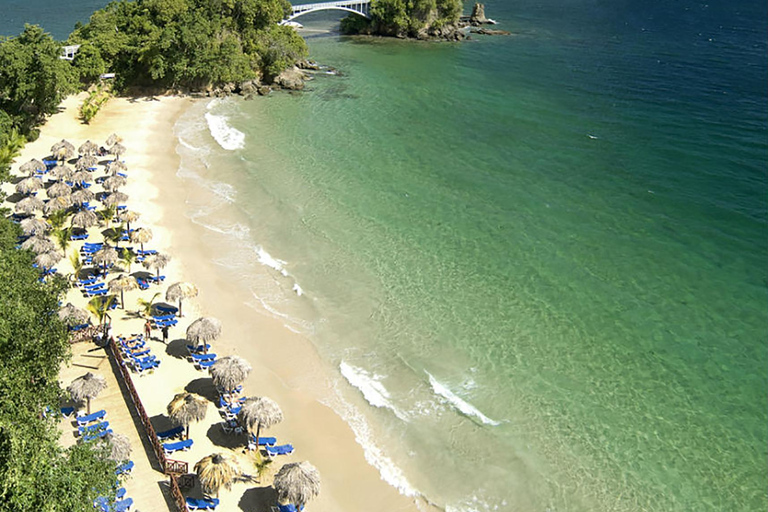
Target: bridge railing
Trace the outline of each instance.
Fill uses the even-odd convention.
[[[345,7],[366,6],[370,4],[370,0],[342,0],[338,1],[307,4],[293,5],[292,8],[293,13],[301,12],[332,7]]]

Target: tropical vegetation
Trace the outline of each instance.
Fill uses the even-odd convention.
[[[348,34],[373,34],[400,37],[422,37],[426,35],[430,35],[439,29],[458,23],[462,10],[462,0],[372,0],[370,7],[370,20],[354,14],[342,20],[342,31]]]

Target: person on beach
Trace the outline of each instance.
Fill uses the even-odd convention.
[[[169,327],[170,326],[167,325],[163,326],[162,331],[163,343],[167,345],[169,333]]]
[[[148,340],[151,339],[151,332],[152,328],[151,323],[149,319],[147,319],[144,325],[144,330],[145,336]]]

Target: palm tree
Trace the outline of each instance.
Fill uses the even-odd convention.
[[[149,317],[151,316],[153,306],[155,301],[161,294],[161,292],[156,292],[150,300],[148,301],[140,297],[137,301],[139,307],[139,311],[142,316]]]
[[[26,138],[22,135],[14,128],[7,134],[6,143],[4,146],[0,147],[0,167],[10,166],[11,162],[20,154],[20,151],[26,142]]]
[[[86,309],[94,315],[98,319],[100,327],[104,323],[109,309],[114,302],[116,297],[112,295],[108,295],[103,301],[102,297],[94,297],[87,303]]]
[[[115,248],[119,248],[119,243],[123,237],[123,233],[124,229],[122,223],[117,226],[113,226],[104,236],[105,240],[115,243]]]
[[[131,264],[136,261],[137,255],[131,251],[124,248],[120,252],[120,261],[127,265],[127,272],[130,273],[131,271]]]
[[[48,221],[54,229],[61,228],[64,224],[69,214],[68,209],[64,209],[55,211],[48,215]]]
[[[105,208],[97,212],[98,214],[105,223],[108,228],[111,226],[111,222],[115,215],[117,207],[117,205],[112,205],[108,206],[105,206]]]
[[[70,256],[70,262],[73,268],[73,275],[75,280],[79,279],[83,266],[83,262],[80,258],[78,253],[76,252]]]
[[[72,229],[71,227],[63,227],[52,230],[52,234],[55,240],[62,252],[66,255],[67,249],[69,245],[71,237]]]

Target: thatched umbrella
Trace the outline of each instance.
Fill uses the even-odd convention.
[[[107,266],[112,265],[117,261],[118,257],[118,253],[113,247],[106,246],[94,253],[92,260],[93,264],[100,266],[106,269]]]
[[[120,292],[121,302],[121,308],[125,310],[124,303],[124,291],[130,291],[138,288],[138,284],[136,280],[133,276],[127,275],[118,277],[110,281],[108,285],[109,292],[112,293]]]
[[[308,501],[319,495],[320,489],[320,475],[317,469],[313,465],[306,461],[284,464],[274,477],[273,485],[278,495],[278,501],[284,503],[290,503],[295,505],[299,509],[303,508]]]
[[[106,380],[101,376],[89,372],[84,375],[73,380],[67,389],[74,401],[79,402],[85,399],[87,403],[87,414],[90,414],[90,400],[98,395],[101,391],[107,387]]]
[[[147,228],[139,228],[130,233],[130,238],[133,243],[140,243],[142,253],[144,250],[143,244],[150,241],[152,239],[153,235],[152,231]]]
[[[102,203],[106,206],[116,206],[122,203],[125,203],[128,199],[127,194],[120,192],[114,192],[106,196],[103,200],[102,198]]]
[[[126,164],[119,160],[115,160],[108,163],[106,167],[106,172],[114,176],[119,172],[127,171],[127,167]]]
[[[93,155],[98,152],[98,145],[87,139],[78,149],[78,153],[82,155]]]
[[[98,159],[92,155],[87,155],[85,156],[81,156],[75,163],[75,169],[82,171],[88,171],[92,168],[96,167],[98,163]]]
[[[116,133],[112,133],[107,139],[105,143],[107,147],[108,146],[111,146],[118,142],[122,141],[122,138],[117,135]]]
[[[41,210],[44,208],[44,204],[42,200],[34,196],[30,196],[20,200],[14,207],[14,211],[17,213],[21,213],[30,214],[37,210]]]
[[[124,177],[115,175],[110,177],[106,179],[102,182],[102,186],[105,191],[112,192],[116,192],[120,188],[126,185],[127,180]]]
[[[118,215],[118,221],[127,223],[127,228],[130,232],[130,223],[137,221],[140,217],[140,213],[134,211],[126,210],[122,210]]]
[[[194,467],[197,474],[203,490],[206,494],[218,496],[220,489],[224,487],[229,490],[234,480],[240,473],[239,468],[235,460],[226,455],[221,453],[217,453],[205,457],[196,463]]]
[[[67,180],[72,176],[73,172],[72,168],[64,164],[60,163],[53,167],[50,172],[50,175],[62,181]]]
[[[207,343],[216,339],[220,336],[222,328],[221,322],[217,319],[212,317],[200,317],[189,325],[186,332],[186,339],[196,345],[202,344],[204,348]],[[207,348],[203,350],[207,353]]]
[[[197,288],[194,284],[186,282],[180,282],[172,284],[167,290],[164,298],[168,301],[174,301],[178,300],[179,312],[179,317],[183,316],[182,311],[182,300],[188,298],[192,298],[197,296],[199,292]]]
[[[55,144],[51,147],[51,153],[59,160],[65,160],[71,158],[75,154],[75,150],[74,145],[67,141],[62,138],[62,141]]]
[[[27,195],[43,187],[43,183],[41,179],[36,177],[28,177],[18,182],[15,187],[16,192],[20,194]]]
[[[170,256],[164,254],[158,253],[146,257],[142,263],[143,267],[149,270],[156,270],[159,279],[160,274],[160,270],[168,264],[170,260]]]
[[[253,434],[254,425],[256,428],[255,436],[257,440],[260,435],[260,427],[269,428],[283,420],[283,414],[278,404],[268,397],[252,397],[245,400],[238,415],[241,424],[246,428],[248,432]]]
[[[82,205],[83,203],[92,201],[95,198],[95,194],[89,189],[78,189],[71,194],[71,198],[74,204],[78,205]]]
[[[36,235],[29,238],[21,244],[21,249],[28,249],[38,254],[54,251],[56,250],[56,246],[54,242],[45,236]]]
[[[185,438],[189,439],[189,426],[192,421],[202,421],[205,417],[208,406],[208,401],[196,394],[184,392],[175,395],[171,402],[167,405],[167,411],[170,418],[174,423],[184,426],[186,430]]]
[[[118,157],[122,155],[126,152],[126,150],[125,146],[124,146],[119,143],[114,143],[110,149],[110,153],[111,153],[117,157]]]
[[[72,217],[71,224],[73,227],[77,227],[81,228],[86,229],[93,226],[98,224],[98,218],[96,214],[92,211],[88,210],[81,210]]]
[[[93,175],[89,171],[85,170],[79,170],[72,175],[71,180],[74,184],[81,185],[84,183],[89,183],[93,181]]]
[[[35,261],[39,267],[46,270],[51,268],[58,262],[63,258],[63,254],[57,251],[49,251],[51,252],[46,252],[36,255]]]
[[[52,227],[49,223],[41,219],[33,218],[28,218],[22,220],[20,224],[22,230],[25,235],[36,235],[45,233],[49,231]]]
[[[39,160],[35,159],[31,159],[31,160],[23,164],[19,168],[20,173],[25,173],[31,176],[36,172],[39,171],[41,172],[46,170],[47,166]]]
[[[46,191],[49,198],[54,198],[63,196],[67,196],[71,195],[72,191],[71,187],[65,182],[61,181],[62,182],[57,182],[51,185]]]
[[[71,303],[68,303],[60,309],[59,308],[58,315],[60,320],[69,326],[81,324],[88,322],[89,316],[88,312],[75,306]]]
[[[229,391],[233,390],[246,379],[252,369],[251,365],[244,359],[238,356],[227,356],[217,360],[210,368],[210,373],[213,379],[213,383],[217,388]]]
[[[64,195],[57,197],[53,198],[48,201],[43,208],[44,215],[50,215],[55,212],[71,207],[73,203],[70,195]]]
[[[110,449],[109,459],[116,461],[124,461],[129,459],[132,449],[129,438],[123,434],[116,434],[111,432],[106,434],[104,438]]]

